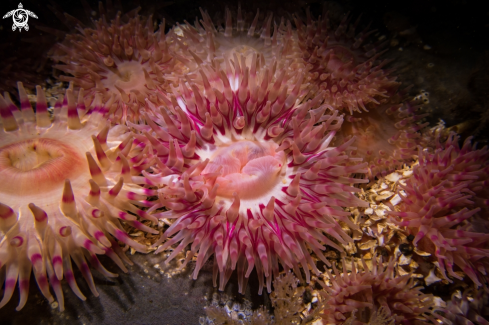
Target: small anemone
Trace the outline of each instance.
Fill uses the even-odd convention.
[[[123,23],[119,12],[114,20],[107,24],[105,18],[96,21],[94,28],[79,28],[79,33],[67,35],[64,42],[60,43],[52,57],[54,61],[64,63],[53,66],[69,75],[62,75],[58,78],[64,81],[74,82],[75,86],[84,90],[81,97],[88,108],[97,94],[101,94],[108,110],[108,118],[115,123],[129,121],[136,122],[141,120],[140,112],[145,108],[146,97],[155,104],[159,102],[161,94],[169,90],[172,83],[177,84],[179,78],[186,69],[180,62],[175,60],[170,53],[169,45],[165,36],[164,29],[165,21],[160,26],[159,31],[155,33],[152,17],[144,18],[137,15]]]
[[[369,324],[374,319],[392,320],[397,324],[423,324],[427,322],[438,324],[434,310],[435,303],[432,295],[428,295],[421,292],[422,287],[416,287],[414,280],[410,274],[400,276],[394,274],[395,259],[390,259],[386,267],[382,262],[382,258],[373,257],[370,269],[362,258],[363,271],[358,271],[352,258],[351,272],[347,271],[346,262],[343,258],[343,272],[339,272],[333,263],[333,274],[326,268],[327,280],[331,283],[328,285],[321,283],[324,289],[323,295],[325,308],[322,316],[327,324],[339,324],[348,320],[348,324]]]
[[[73,291],[80,299],[85,300],[75,281],[71,260],[75,262],[94,295],[99,296],[86,260],[105,277],[118,276],[106,270],[96,256],[106,254],[126,273],[126,268],[123,263],[132,264],[119,246],[117,240],[141,252],[148,252],[147,247],[132,240],[122,228],[121,220],[133,227],[154,233],[158,233],[137,220],[137,216],[152,221],[157,221],[136,206],[144,207],[151,204],[145,200],[147,196],[157,194],[152,190],[136,185],[138,168],[133,162],[141,159],[131,150],[132,138],[125,126],[109,128],[100,110],[80,117],[85,111],[77,106],[71,87],[67,90],[65,100],[58,100],[51,117],[48,110],[44,91],[37,85],[37,105],[34,113],[22,84],[18,83],[21,111],[8,98],[0,97],[0,110],[2,118],[2,128],[0,135],[0,268],[5,290],[0,304],[2,308],[10,299],[18,281],[21,299],[16,310],[21,310],[27,300],[30,276],[32,269],[42,294],[51,302],[55,301],[48,287],[54,290],[60,310],[64,310],[63,293],[60,282],[64,277]]]
[[[176,58],[184,63],[195,73],[191,74],[192,79],[200,79],[197,69],[204,63],[211,64],[220,69],[226,69],[225,65],[234,61],[236,57],[243,56],[247,65],[251,66],[251,60],[256,57],[258,70],[266,66],[271,66],[275,63],[278,69],[297,70],[303,66],[294,32],[290,21],[286,22],[282,17],[280,25],[272,24],[273,13],[269,13],[262,20],[258,9],[255,15],[243,12],[239,4],[235,18],[229,8],[225,12],[224,27],[216,26],[206,11],[201,10],[203,19],[195,21],[194,26],[187,23],[183,25],[177,24],[169,34],[179,45],[180,51],[175,53]]]
[[[352,156],[362,158],[368,163],[368,175],[370,179],[386,175],[400,167],[405,163],[410,163],[414,161],[418,153],[417,146],[425,146],[427,141],[420,131],[427,127],[428,122],[422,123],[420,122],[428,114],[416,114],[417,107],[410,101],[405,101],[401,104],[391,104],[389,103],[370,108],[368,112],[355,112],[351,115],[345,117],[345,121],[340,132],[342,137],[347,138],[354,136],[358,139],[355,143],[357,149],[351,152]]]
[[[388,76],[390,72],[381,69],[390,61],[386,60],[378,62],[385,44],[363,44],[374,31],[369,31],[368,27],[358,34],[354,31],[359,23],[359,19],[350,25],[351,18],[347,13],[335,30],[330,25],[325,5],[320,20],[314,21],[308,9],[306,24],[296,16],[295,21],[299,44],[308,73],[307,79],[314,87],[325,91],[326,102],[339,110],[344,110],[350,113],[365,111],[371,106],[375,107],[397,92],[398,84],[395,77]]]

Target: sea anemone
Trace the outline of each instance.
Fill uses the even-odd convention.
[[[400,226],[407,227],[408,233],[414,236],[413,244],[420,250],[432,255],[444,278],[450,281],[447,276],[446,271],[451,277],[462,279],[454,270],[454,266],[458,266],[477,286],[481,285],[476,270],[481,274],[485,275],[489,265],[489,249],[488,244],[489,234],[481,233],[470,226],[470,218],[481,211],[481,207],[476,205],[487,205],[487,200],[483,199],[486,194],[489,148],[476,149],[476,145],[472,145],[470,137],[466,140],[461,149],[458,144],[458,137],[452,133],[444,144],[439,144],[433,153],[419,148],[419,163],[414,166],[412,177],[406,180],[405,185],[399,185],[399,195],[402,201],[394,211],[387,211],[392,222]]]
[[[368,108],[377,106],[387,98],[396,93],[398,85],[395,77],[389,77],[390,72],[382,70],[389,60],[378,62],[383,44],[370,44],[362,45],[373,31],[369,31],[368,27],[358,34],[354,33],[359,22],[359,18],[353,24],[349,24],[351,17],[347,14],[336,29],[331,28],[325,6],[321,17],[316,21],[312,19],[308,9],[306,24],[296,16],[295,21],[299,44],[308,73],[307,79],[318,89],[325,90],[325,103],[329,104],[339,110],[345,110],[351,113],[368,111]]]
[[[327,279],[330,285],[322,284],[324,289],[323,295],[325,308],[323,314],[324,321],[328,324],[339,324],[347,320],[352,324],[366,324],[374,318],[381,316],[387,320],[392,320],[397,324],[423,324],[427,322],[437,324],[436,317],[433,313],[435,303],[432,295],[428,295],[421,292],[422,287],[416,287],[414,281],[409,274],[402,276],[394,275],[394,259],[390,260],[385,267],[381,257],[378,262],[376,256],[372,260],[372,268],[370,269],[362,258],[363,271],[358,271],[353,260],[350,273],[346,268],[346,261],[343,259],[343,273],[339,272],[333,263],[333,274],[326,268]]]
[[[305,67],[308,72],[307,77],[309,91],[314,92],[319,89],[324,91],[325,103],[341,111],[349,112],[346,117],[338,139],[340,143],[351,136],[356,136],[358,140],[356,144],[357,149],[351,152],[351,156],[362,158],[369,163],[368,177],[384,176],[404,163],[413,159],[417,152],[417,145],[421,144],[421,134],[416,132],[427,125],[418,123],[425,116],[415,114],[418,107],[406,100],[398,90],[399,83],[395,82],[395,77],[390,77],[388,72],[381,69],[387,63],[387,59],[378,65],[377,61],[381,45],[375,46],[370,44],[360,47],[370,34],[368,27],[355,38],[355,30],[359,20],[350,25],[350,17],[346,15],[335,31],[330,26],[327,10],[317,22],[312,19],[308,9],[306,26],[299,18],[295,18],[298,41]]]
[[[403,163],[412,163],[417,155],[417,147],[420,145],[424,146],[426,142],[420,131],[429,124],[419,122],[428,114],[416,114],[418,107],[412,102],[405,100],[398,103],[387,103],[374,108],[370,108],[368,112],[359,113],[355,112],[350,116],[345,116],[345,121],[341,130],[341,135],[346,138],[353,136],[357,137],[356,145],[357,149],[350,153],[354,157],[360,157],[368,162],[368,175],[371,180],[377,176],[385,176],[396,169],[402,166]]]
[[[261,22],[259,9],[255,15],[250,15],[242,11],[239,4],[234,18],[231,10],[226,9],[224,27],[215,25],[206,11],[201,10],[203,21],[196,20],[194,27],[187,22],[183,25],[178,24],[169,34],[179,46],[179,50],[175,54],[176,58],[187,65],[194,73],[190,75],[191,79],[202,80],[196,69],[203,63],[215,65],[219,70],[230,71],[226,65],[234,59],[234,55],[242,55],[247,65],[251,66],[252,59],[257,55],[257,70],[276,63],[278,69],[290,72],[304,67],[301,58],[296,38],[290,22],[285,23],[284,19],[281,20],[280,25],[272,24],[273,13],[269,13]],[[233,18],[236,22],[233,26]],[[233,79],[230,83],[234,85]]]
[[[172,57],[164,34],[164,21],[160,26],[159,31],[155,33],[151,16],[146,19],[137,16],[122,24],[119,12],[116,17],[109,25],[104,18],[95,22],[95,28],[79,29],[80,34],[68,35],[63,43],[58,44],[56,53],[52,56],[52,60],[64,62],[53,67],[73,76],[60,75],[59,79],[72,82],[78,87],[85,89],[81,97],[88,108],[98,93],[102,93],[104,101],[109,110],[108,118],[115,123],[129,121],[136,122],[141,120],[140,112],[145,108],[145,100],[149,99],[152,103],[158,104],[160,95],[170,89],[169,84],[176,83],[186,68]]]
[[[106,270],[100,263],[96,255],[107,254],[123,271],[128,272],[122,261],[132,265],[115,239],[141,252],[148,252],[147,247],[132,240],[123,230],[120,220],[139,229],[155,233],[156,231],[136,220],[138,216],[144,219],[156,220],[134,205],[142,207],[150,205],[146,200],[147,195],[155,195],[152,190],[143,188],[134,183],[139,179],[132,176],[140,173],[142,159],[131,150],[132,138],[125,126],[109,128],[101,112],[105,111],[99,93],[95,100],[97,109],[91,114],[78,117],[85,111],[76,105],[71,87],[66,92],[65,102],[57,101],[52,118],[48,110],[44,91],[37,85],[37,106],[34,114],[22,84],[18,83],[21,111],[7,98],[0,96],[0,107],[3,128],[0,132],[0,269],[5,290],[0,304],[2,308],[10,299],[18,280],[20,300],[17,310],[21,309],[26,302],[32,268],[41,293],[51,302],[55,301],[49,290],[48,280],[57,298],[60,310],[64,310],[63,295],[60,280],[65,277],[72,290],[80,299],[85,300],[75,281],[71,260],[77,265],[94,295],[98,296],[86,259],[105,277],[118,276]]]
[[[231,75],[237,87],[231,86],[231,81],[224,72],[209,67],[201,72],[206,90],[200,91],[193,85],[180,84],[180,94],[175,94],[179,106],[170,106],[146,118],[149,127],[138,127],[144,135],[136,137],[144,144],[152,147],[158,163],[152,175],[142,171],[152,185],[159,185],[160,203],[149,210],[165,206],[170,211],[155,213],[155,217],[176,219],[163,235],[158,244],[170,237],[156,252],[160,252],[179,242],[167,262],[191,243],[186,263],[198,252],[197,262],[193,275],[195,279],[206,260],[214,253],[216,283],[218,269],[220,273],[220,290],[223,290],[233,270],[237,268],[240,293],[244,290],[247,278],[255,266],[259,275],[261,293],[263,286],[263,273],[267,279],[267,288],[270,293],[272,276],[277,276],[280,262],[286,268],[292,268],[300,277],[299,262],[303,267],[308,283],[310,278],[309,267],[318,272],[310,255],[309,248],[328,264],[320,250],[326,249],[319,242],[343,250],[330,237],[343,244],[351,240],[339,225],[340,221],[354,227],[343,207],[367,205],[352,193],[360,191],[352,184],[369,182],[368,180],[350,178],[351,173],[365,173],[365,164],[358,164],[358,159],[351,159],[343,153],[353,143],[354,138],[335,148],[329,146],[336,131],[341,127],[342,119],[336,111],[326,105],[320,105],[322,93],[308,102],[297,96],[304,77],[303,72],[290,77],[283,71],[257,70],[256,54],[248,67],[243,56],[233,62],[234,70]],[[291,77],[295,87],[288,93],[286,82]],[[259,84],[258,92],[251,91]],[[329,107],[331,114],[324,114]]]

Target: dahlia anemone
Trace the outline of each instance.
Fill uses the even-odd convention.
[[[392,222],[400,226],[407,227],[408,233],[414,236],[413,244],[422,251],[429,253],[437,264],[444,278],[448,280],[447,273],[452,277],[462,279],[454,270],[454,266],[458,266],[477,286],[481,285],[477,272],[484,275],[489,267],[489,234],[480,233],[472,230],[468,219],[477,214],[482,208],[473,206],[478,202],[487,205],[487,201],[478,196],[484,191],[487,183],[488,163],[489,150],[485,147],[478,150],[472,145],[469,137],[464,143],[462,149],[458,146],[456,134],[451,134],[447,141],[432,153],[419,149],[419,163],[414,166],[412,177],[406,180],[405,185],[399,184],[401,202],[394,211],[387,211]]]
[[[369,180],[349,178],[352,173],[365,173],[365,164],[357,164],[358,160],[349,158],[344,152],[353,143],[354,138],[336,148],[328,147],[336,131],[341,127],[342,117],[327,105],[319,105],[322,99],[321,94],[307,101],[297,95],[305,74],[286,76],[285,71],[257,70],[256,55],[252,59],[251,67],[246,64],[246,57],[234,58],[232,78],[227,77],[224,72],[210,68],[201,72],[206,89],[202,92],[194,85],[180,84],[180,95],[176,93],[178,105],[169,105],[170,116],[165,108],[146,119],[148,126],[137,127],[144,134],[137,137],[144,145],[152,147],[158,163],[152,175],[142,172],[151,183],[160,186],[159,195],[160,203],[150,210],[165,206],[171,210],[154,214],[160,218],[176,219],[163,235],[157,245],[173,235],[156,251],[160,252],[179,242],[167,262],[192,242],[185,264],[198,252],[197,262],[193,275],[195,279],[206,260],[214,253],[214,285],[220,272],[220,290],[223,290],[233,270],[237,268],[240,293],[244,290],[247,279],[256,265],[262,293],[264,273],[269,293],[273,276],[277,276],[280,262],[286,268],[292,268],[301,277],[298,263],[302,265],[308,283],[310,278],[309,267],[318,272],[308,250],[313,250],[320,259],[329,264],[320,250],[326,249],[320,242],[343,251],[331,238],[342,244],[352,241],[339,225],[339,220],[355,229],[343,207],[368,205],[352,194],[361,191],[351,185]],[[296,86],[289,94],[286,82],[290,77]],[[235,89],[231,88],[231,78],[237,80]],[[324,114],[329,107],[331,113]]]
[[[398,85],[395,77],[389,77],[390,71],[385,71],[381,68],[387,64],[388,60],[377,63],[384,45],[361,45],[374,30],[369,31],[368,27],[355,36],[355,30],[359,22],[358,18],[354,24],[349,24],[351,17],[346,14],[339,26],[334,30],[330,27],[328,13],[324,6],[323,14],[316,22],[312,19],[308,9],[306,25],[299,18],[295,19],[299,44],[308,73],[308,79],[316,88],[325,90],[325,102],[340,110],[347,110],[351,115],[354,111],[362,112],[381,103],[396,92]]]
[[[89,116],[78,117],[83,111],[76,104],[72,89],[67,89],[64,103],[59,100],[54,109],[54,115],[50,119],[44,91],[37,85],[37,106],[34,114],[22,84],[18,82],[18,87],[21,106],[21,111],[7,98],[0,96],[0,108],[3,129],[0,134],[0,270],[5,291],[0,304],[2,308],[10,299],[18,280],[21,298],[17,310],[23,307],[27,299],[30,275],[32,269],[41,292],[51,302],[55,301],[49,290],[48,280],[57,298],[60,310],[64,310],[63,295],[60,280],[65,277],[72,290],[80,299],[85,300],[75,281],[71,260],[77,265],[94,295],[98,296],[86,259],[104,276],[113,277],[118,276],[106,270],[100,263],[96,255],[106,254],[126,273],[124,262],[132,264],[119,246],[116,239],[141,252],[148,252],[147,248],[129,238],[120,224],[120,219],[136,228],[155,233],[157,232],[138,221],[136,216],[153,221],[157,220],[135,206],[148,206],[149,202],[145,201],[147,195],[156,195],[151,190],[135,185],[133,174],[138,174],[141,167],[134,162],[142,161],[140,156],[132,157],[130,133],[122,126],[110,129],[101,113],[105,110],[101,106]]]
[[[323,314],[324,321],[328,324],[339,324],[348,319],[353,324],[372,324],[368,322],[380,315],[384,318],[392,320],[397,324],[423,324],[427,322],[438,324],[436,319],[438,315],[434,314],[434,300],[432,295],[428,295],[421,292],[422,287],[416,287],[410,274],[399,276],[394,274],[394,259],[390,260],[384,268],[381,257],[378,262],[375,256],[372,260],[372,268],[370,269],[362,258],[364,271],[357,271],[355,264],[352,260],[351,273],[346,270],[346,261],[343,259],[343,273],[339,272],[333,263],[333,274],[326,268],[327,279],[331,285],[321,283],[324,289],[323,295],[325,308]]]
[[[146,107],[145,100],[148,99],[153,103],[157,104],[162,93],[168,92],[170,83],[175,83],[186,68],[173,58],[168,47],[164,31],[164,21],[160,26],[159,31],[155,33],[152,18],[142,19],[138,16],[130,19],[128,23],[122,23],[119,12],[116,17],[109,25],[104,18],[95,23],[95,29],[89,28],[79,29],[80,34],[68,35],[63,43],[58,45],[59,52],[53,56],[52,60],[64,62],[53,67],[73,76],[60,75],[60,80],[73,82],[85,92],[80,95],[88,108],[98,93],[102,94],[104,101],[109,110],[108,116],[113,122],[140,121],[141,111]]]
[[[174,54],[176,58],[187,65],[189,69],[195,71],[191,78],[200,80],[200,75],[195,72],[201,64],[212,64],[219,69],[229,72],[229,68],[225,65],[233,60],[235,54],[243,56],[247,65],[251,66],[252,59],[257,55],[257,69],[263,68],[274,63],[278,65],[278,69],[293,71],[303,67],[296,39],[290,22],[285,23],[283,18],[279,26],[275,23],[272,29],[272,13],[268,14],[261,22],[259,9],[255,15],[250,15],[243,13],[239,4],[235,19],[236,23],[233,27],[233,15],[230,10],[226,9],[224,27],[216,27],[206,10],[201,10],[203,20],[195,22],[195,27],[187,23],[183,25],[178,24],[172,31],[171,36],[179,46],[180,50]],[[237,79],[230,80],[233,89],[237,87]]]
[[[377,176],[384,176],[398,168],[404,163],[413,161],[417,154],[417,145],[425,145],[425,140],[419,131],[426,127],[428,123],[420,123],[420,120],[428,114],[416,115],[416,111],[418,107],[409,102],[405,102],[397,105],[387,104],[372,108],[367,112],[359,113],[355,112],[350,116],[346,116],[341,132],[342,135],[347,138],[351,136],[357,137],[356,145],[357,149],[351,152],[351,156],[364,158],[369,163],[368,170],[368,175],[371,179]]]

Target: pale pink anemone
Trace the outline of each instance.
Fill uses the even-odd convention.
[[[167,36],[172,38],[179,50],[175,52],[174,56],[194,72],[188,75],[191,80],[202,81],[197,69],[205,63],[226,71],[230,68],[225,66],[234,60],[234,55],[243,56],[247,65],[251,66],[252,59],[257,55],[257,70],[276,64],[278,69],[290,72],[303,68],[302,60],[295,33],[292,29],[291,23],[281,18],[280,25],[272,24],[273,13],[269,13],[263,20],[258,9],[256,15],[243,12],[239,4],[235,18],[230,10],[226,9],[224,26],[215,26],[207,11],[200,10],[204,19],[195,21],[193,26],[188,23],[181,25],[177,24]],[[233,85],[238,81],[230,79],[230,83]]]
[[[52,59],[64,63],[53,66],[72,76],[60,75],[60,80],[72,82],[83,91],[81,97],[86,107],[90,107],[97,94],[101,94],[108,111],[107,117],[114,123],[129,121],[136,122],[141,121],[141,112],[146,106],[145,102],[146,98],[154,104],[160,103],[161,94],[165,93],[170,90],[170,84],[177,83],[178,79],[186,71],[185,67],[170,54],[169,45],[164,34],[164,22],[160,25],[159,32],[154,32],[153,19],[149,17],[145,19],[137,15],[126,23],[121,22],[121,17],[119,12],[115,19],[108,24],[104,18],[95,22],[95,28],[79,28],[79,34],[67,35],[65,41],[57,46],[57,51],[52,55]]]
[[[307,80],[315,87],[311,90],[320,89],[325,91],[325,103],[329,104],[339,110],[343,110],[351,113],[365,111],[382,103],[397,91],[398,85],[396,78],[390,76],[390,71],[385,71],[381,68],[386,65],[388,61],[377,62],[381,54],[382,44],[369,44],[363,45],[373,30],[369,31],[367,27],[357,35],[355,30],[359,22],[359,18],[353,24],[349,24],[351,17],[347,14],[335,30],[329,24],[328,13],[324,6],[323,15],[316,21],[312,19],[308,9],[305,25],[299,18],[294,19],[297,31],[299,46],[303,54],[304,63],[308,72]]]
[[[366,164],[350,158],[343,153],[353,144],[354,138],[335,148],[328,146],[342,123],[342,117],[327,105],[321,105],[322,93],[308,101],[297,95],[305,75],[300,72],[293,76],[269,69],[256,70],[256,55],[252,58],[250,67],[246,63],[246,58],[242,56],[231,64],[234,68],[228,78],[224,72],[209,67],[201,72],[206,89],[200,92],[196,87],[182,83],[176,96],[177,105],[170,105],[147,117],[148,126],[137,126],[142,135],[136,137],[145,147],[150,147],[158,159],[153,174],[143,173],[149,181],[148,185],[159,185],[159,203],[150,210],[166,206],[170,211],[154,213],[158,218],[175,219],[156,245],[166,240],[155,252],[161,252],[178,243],[166,263],[192,243],[183,267],[198,253],[193,275],[195,279],[206,260],[214,253],[215,267],[214,285],[220,272],[220,290],[223,290],[233,270],[237,269],[239,290],[243,294],[249,273],[256,267],[262,292],[264,275],[270,293],[272,277],[278,275],[280,262],[284,268],[292,268],[301,279],[299,264],[303,267],[308,283],[310,279],[309,268],[318,273],[310,251],[329,265],[322,252],[324,243],[342,252],[341,245],[353,241],[338,225],[342,222],[355,229],[343,207],[369,205],[353,195],[360,190],[353,184],[369,181],[350,177],[352,173],[364,173]],[[294,88],[287,92],[287,79],[293,79]],[[235,89],[231,84],[232,79],[237,80]],[[251,91],[258,85],[258,92]]]
[[[94,295],[98,296],[87,261],[105,277],[114,277],[118,275],[107,271],[100,263],[96,255],[106,254],[126,273],[126,268],[123,263],[132,264],[119,246],[117,240],[141,252],[147,252],[148,248],[132,240],[123,229],[120,221],[147,232],[157,233],[156,231],[138,221],[137,217],[157,221],[139,208],[151,205],[145,197],[157,194],[134,183],[139,180],[136,176],[144,166],[136,164],[143,159],[131,152],[132,136],[125,126],[109,128],[102,112],[106,110],[101,106],[90,115],[82,115],[85,109],[78,109],[72,89],[67,90],[64,103],[58,101],[51,118],[48,110],[44,91],[38,85],[36,113],[32,109],[23,86],[19,83],[20,110],[7,98],[0,96],[0,110],[2,118],[2,128],[0,136],[0,271],[4,292],[0,307],[4,306],[10,299],[18,281],[21,300],[16,310],[21,309],[26,303],[32,268],[40,291],[51,302],[55,301],[48,286],[54,290],[60,310],[64,310],[63,293],[60,282],[64,277],[73,291],[80,299],[86,300],[74,278],[71,260],[77,265]]]
[[[486,190],[489,167],[488,161],[489,151],[487,147],[476,149],[476,145],[472,145],[470,138],[466,139],[461,149],[458,144],[458,136],[451,134],[446,142],[438,146],[433,153],[419,148],[419,163],[413,167],[413,176],[406,180],[406,185],[399,185],[402,202],[396,206],[396,210],[387,212],[391,217],[391,221],[400,226],[406,227],[408,232],[414,236],[413,244],[421,250],[432,254],[432,260],[436,263],[445,279],[450,280],[446,273],[451,277],[461,279],[460,275],[455,272],[457,266],[461,270],[478,286],[482,285],[481,281],[487,274],[489,267],[489,234],[480,232],[470,225],[473,216],[481,212],[481,207],[477,207],[478,203],[487,205],[487,198],[483,199],[480,195]]]
[[[417,156],[418,152],[418,146],[426,146],[426,140],[420,131],[427,127],[428,122],[422,123],[422,119],[428,114],[416,114],[418,107],[412,102],[406,100],[402,103],[396,104],[390,103],[384,104],[374,108],[370,108],[368,112],[359,113],[355,112],[350,116],[347,115],[341,130],[341,134],[345,139],[354,136],[358,139],[355,144],[357,149],[351,152],[352,157],[360,157],[368,162],[368,177],[371,178],[384,176],[400,167],[405,163],[412,163]]]
[[[324,289],[322,294],[326,304],[322,316],[326,324],[342,324],[348,319],[353,325],[370,324],[378,324],[370,321],[381,314],[387,321],[380,324],[437,324],[438,315],[434,314],[435,303],[432,295],[425,294],[421,291],[422,287],[416,286],[410,273],[402,276],[396,275],[394,270],[395,260],[391,259],[385,266],[382,262],[382,257],[378,261],[375,256],[372,260],[372,265],[370,269],[362,258],[363,271],[356,270],[355,262],[352,261],[351,272],[347,271],[346,262],[343,258],[343,272],[339,272],[333,263],[333,274],[326,268],[327,279],[330,285],[321,283]]]

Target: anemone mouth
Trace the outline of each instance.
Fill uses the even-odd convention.
[[[106,74],[106,78],[102,80],[102,84],[107,88],[117,93],[119,92],[116,87],[129,92],[134,89],[146,91],[145,83],[146,85],[145,75],[143,71],[144,65],[139,62],[135,61],[131,61],[129,62],[122,62],[117,65],[117,70],[109,70]]]
[[[121,62],[118,66],[118,72],[112,72],[107,73],[107,78],[105,82],[107,86],[117,85],[125,90],[130,90],[136,86],[145,83],[143,70],[142,72],[141,68],[141,63],[132,61],[130,62]]]
[[[54,139],[40,138],[20,141],[0,148],[0,183],[5,184],[10,184],[8,188],[0,187],[0,190],[8,190],[8,194],[28,194],[39,192],[39,190],[48,191],[54,188],[63,186],[65,179],[69,178],[74,179],[84,171],[83,158],[77,150],[64,143]],[[32,186],[34,181],[37,186]]]
[[[203,172],[203,174],[211,173],[220,173],[221,176],[217,177],[216,182],[219,186],[217,190],[217,195],[229,198],[236,194],[243,199],[252,199],[260,197],[267,197],[266,193],[271,191],[276,185],[280,183],[280,175],[286,162],[283,151],[276,153],[275,151],[279,146],[273,142],[263,142],[244,140],[227,145],[218,147],[212,154],[209,162]]]

